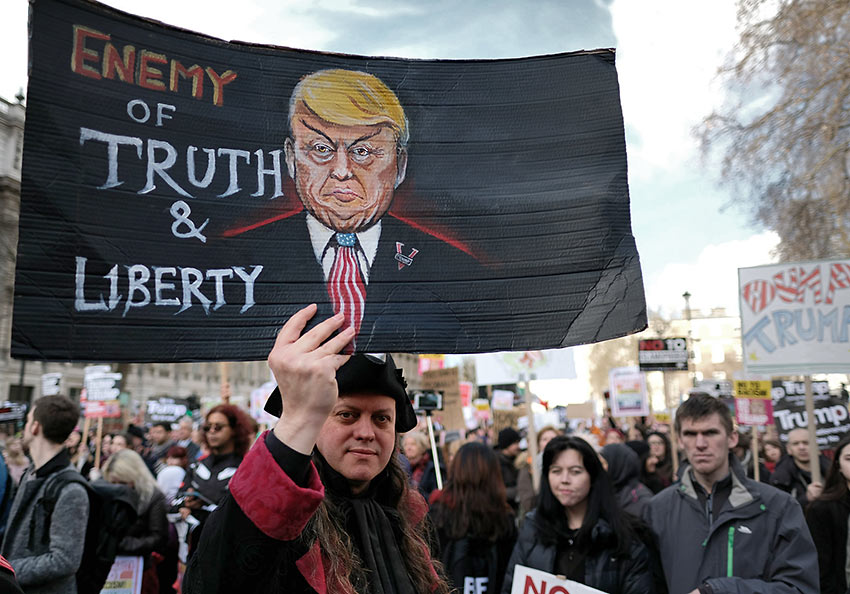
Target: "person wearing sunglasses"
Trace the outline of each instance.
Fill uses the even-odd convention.
[[[303,331],[318,309],[315,304],[298,311],[284,325],[267,360],[278,384],[266,405],[266,411],[280,417],[273,430],[258,438],[231,481],[229,492],[219,509],[210,516],[183,582],[183,594],[297,592],[417,593],[448,594],[449,588],[432,561],[425,530],[426,502],[409,480],[398,459],[398,436],[416,427],[416,415],[407,395],[405,380],[389,355],[340,354],[356,333],[340,314]]]
[[[249,415],[236,406],[228,404],[221,404],[212,408],[207,414],[201,428],[203,433],[202,444],[210,453],[190,465],[175,499],[175,505],[185,520],[191,514],[201,525],[193,531],[190,554],[210,513],[216,509],[227,493],[230,480],[250,447],[254,432],[255,423]]]

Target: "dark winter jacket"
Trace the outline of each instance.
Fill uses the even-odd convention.
[[[447,518],[448,509],[440,498],[442,492],[438,491],[429,513],[439,540],[440,556],[445,572],[452,586],[460,592],[465,592],[465,585],[470,582],[486,586],[486,592],[500,592],[508,562],[517,538],[514,515],[510,514],[506,523],[510,528],[502,537],[495,541],[480,538],[468,537],[460,539],[451,539],[441,521]]]
[[[516,514],[518,509],[518,479],[519,471],[515,464],[515,458],[510,458],[500,451],[498,454],[498,458],[501,470],[503,481],[505,485],[507,500]]]
[[[19,584],[28,593],[42,594],[53,593],[76,593],[75,574],[81,562],[89,511],[89,499],[84,487],[77,483],[69,483],[62,488],[50,514],[40,502],[50,483],[55,480],[60,472],[77,473],[71,465],[68,451],[64,450],[37,470],[31,468],[23,477],[12,506],[2,548],[2,554],[14,568]]]
[[[639,482],[640,470],[640,461],[634,450],[624,444],[609,444],[602,448],[602,454],[608,465],[608,473],[613,484],[617,500],[623,510],[639,518],[642,516],[644,506],[652,498],[653,494],[646,486]]]
[[[789,495],[767,485],[747,479],[737,459],[730,452],[731,488],[728,498],[720,509],[713,509],[713,521],[709,523],[708,511],[700,502],[692,472],[685,471],[680,482],[666,489],[654,497],[646,508],[645,517],[658,541],[662,565],[670,593],[687,593],[706,583],[713,594],[733,593],[738,594],[809,594],[818,592],[817,555],[799,504]]]
[[[302,533],[327,494],[314,462],[310,463],[303,488],[283,470],[280,462],[270,451],[266,442],[268,431],[254,444],[230,482],[229,492],[219,508],[209,517],[196,553],[190,560],[183,583],[183,594],[325,593],[337,591],[336,584],[327,584],[325,569],[330,561],[317,540],[302,539]],[[415,489],[407,489],[398,508],[398,513],[405,514],[410,522],[416,524],[424,520],[428,505]],[[430,552],[426,548],[422,554],[428,558]],[[400,561],[392,558],[391,563]]]
[[[777,464],[771,478],[771,484],[777,488],[782,490],[790,494],[804,507],[809,503],[807,493],[807,487],[811,482],[811,474],[807,471],[801,470],[795,463],[793,459],[790,455],[784,455]],[[821,476],[825,477],[829,467],[829,461],[824,456],[820,456]]]
[[[830,501],[818,500],[813,501],[806,511],[806,517],[818,554],[821,594],[845,594],[848,590],[847,568],[848,548],[848,522],[850,522],[850,490],[842,499]]]
[[[203,518],[223,500],[228,491],[228,485],[230,480],[234,475],[243,458],[232,452],[227,454],[217,455],[209,455],[189,465],[183,484],[176,495],[179,499],[189,491],[197,491],[205,500],[206,513],[200,514]],[[195,511],[192,515],[199,516]]]
[[[167,507],[164,495],[156,488],[145,505],[141,506],[139,515],[127,534],[119,544],[118,553],[124,555],[138,555],[144,558],[146,568],[150,566],[152,552],[164,553],[168,538],[168,532]]]
[[[611,529],[605,520],[600,519],[592,531],[591,538],[595,552],[589,552],[585,558],[585,575],[584,584],[610,594],[650,594],[655,592],[650,565],[650,553],[644,544],[637,538],[632,543],[628,557],[616,557],[613,550],[603,545],[610,540],[612,533]],[[502,594],[511,594],[514,569],[517,564],[551,573],[555,571],[557,549],[555,545],[545,544],[540,540],[537,514],[536,510],[527,515],[520,532],[508,565],[502,589]]]

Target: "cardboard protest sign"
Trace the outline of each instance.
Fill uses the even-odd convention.
[[[812,388],[814,399],[815,428],[819,449],[828,449],[834,447],[845,434],[850,433],[850,415],[847,407],[839,398],[830,395],[827,381],[812,381]],[[808,417],[805,408],[805,382],[774,380],[772,384],[774,422],[781,441],[787,444],[789,432],[798,428],[807,429]]]
[[[465,429],[465,424],[462,409],[459,374],[458,367],[435,369],[422,373],[422,387],[426,390],[434,390],[442,393],[443,410],[433,412],[436,417],[446,429]]]
[[[216,40],[82,0],[34,0],[12,350],[14,357],[121,362],[264,359],[280,326],[301,306],[318,303],[317,322],[340,310],[357,330],[354,349],[367,352],[461,353],[562,347],[625,335],[647,326],[639,261],[630,226],[624,129],[612,49],[506,60],[411,60],[328,54]]]
[[[828,261],[793,263],[739,269],[739,294],[742,326],[743,359],[747,373],[774,375],[828,373],[850,373],[850,260]]]

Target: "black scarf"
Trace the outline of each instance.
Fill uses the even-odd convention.
[[[368,574],[367,594],[415,594],[415,589],[408,573],[398,542],[401,537],[399,512],[393,504],[393,490],[387,468],[372,480],[364,493],[357,495],[352,494],[348,480],[330,466],[318,451],[314,450],[313,458],[326,491],[326,495],[341,513],[345,528],[351,536],[359,557]]]

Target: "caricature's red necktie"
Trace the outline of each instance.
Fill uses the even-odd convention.
[[[335,237],[336,241],[335,256],[327,284],[327,288],[335,313],[343,312],[345,319],[345,327],[353,327],[355,331],[355,338],[359,332],[366,302],[366,287],[361,273],[357,250],[357,236],[352,233],[337,233]],[[353,346],[354,340],[345,351],[350,352]]]

